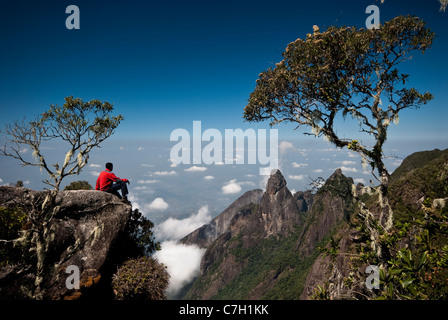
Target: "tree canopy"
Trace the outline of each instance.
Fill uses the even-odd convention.
[[[36,166],[48,173],[49,177],[44,183],[53,187],[58,191],[63,177],[80,173],[87,163],[90,151],[112,135],[120,123],[124,119],[122,115],[112,116],[113,107],[112,103],[93,100],[86,102],[79,98],[66,97],[64,106],[51,105],[49,110],[29,122],[22,121],[7,125],[4,134],[11,145],[0,149],[0,154],[14,158],[20,161],[23,166]],[[57,140],[69,146],[68,150],[62,163],[48,164],[43,154],[43,143],[52,140]],[[26,158],[22,151],[24,147],[32,151],[33,160]]]
[[[387,130],[390,124],[398,122],[400,110],[411,108],[419,108],[433,98],[429,92],[421,93],[417,89],[406,87],[410,76],[400,72],[397,66],[404,61],[410,59],[410,53],[414,51],[424,52],[431,47],[435,34],[418,18],[410,16],[399,16],[385,23],[378,29],[360,29],[353,27],[330,27],[325,31],[321,32],[318,26],[313,26],[314,32],[289,44],[283,54],[283,60],[260,74],[255,87],[244,110],[244,118],[248,121],[259,121],[270,120],[271,126],[283,122],[291,122],[311,128],[311,134],[324,137],[336,146],[341,148],[346,147],[360,154],[365,164],[370,164],[373,175],[375,168],[379,174],[378,180],[387,188],[389,173],[383,162],[383,145],[387,138]],[[360,131],[374,137],[375,142],[372,147],[362,143],[358,136],[350,138],[340,136],[334,122],[340,114],[345,118],[349,116],[358,121]]]

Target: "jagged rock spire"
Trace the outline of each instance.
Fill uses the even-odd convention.
[[[287,183],[280,170],[279,169],[275,169],[273,170],[272,170],[271,174],[266,186],[266,192],[271,195],[275,194],[276,193],[282,189],[286,187]]]

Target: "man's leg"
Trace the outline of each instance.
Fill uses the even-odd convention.
[[[119,197],[120,199],[127,196],[128,192],[127,186],[125,182],[120,181],[120,182],[115,183],[111,186],[107,192],[111,193]],[[120,195],[117,190],[121,190],[121,197]]]
[[[119,192],[117,191],[121,189],[121,187],[118,183],[114,183],[106,192],[110,193],[116,196],[121,199],[123,197],[118,193]]]
[[[121,193],[123,198],[127,198],[128,192],[127,184],[128,183],[124,182],[119,183],[121,184]]]

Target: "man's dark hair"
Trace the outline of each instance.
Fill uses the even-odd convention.
[[[113,168],[113,164],[109,162],[107,163],[106,163],[105,167],[107,168],[105,169],[112,170]]]

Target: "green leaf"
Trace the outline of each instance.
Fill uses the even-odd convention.
[[[402,281],[400,279],[400,282],[403,288],[405,288],[411,284],[415,279],[416,278],[414,278],[410,276],[410,278],[409,276],[406,280]]]
[[[428,255],[428,251],[426,251],[422,254],[418,268],[419,270],[426,264]]]
[[[412,260],[412,256],[411,252],[407,249],[403,249],[398,252],[399,256],[409,267],[413,267]]]

